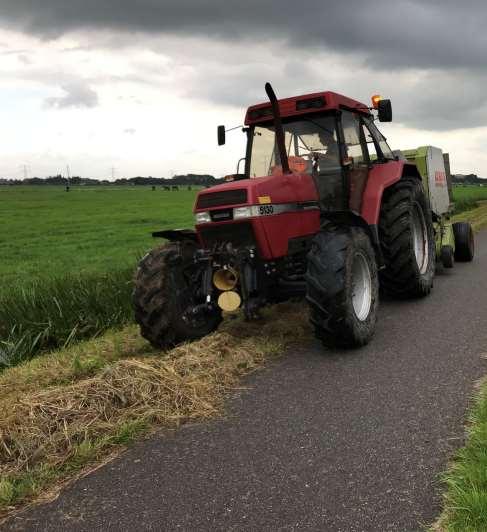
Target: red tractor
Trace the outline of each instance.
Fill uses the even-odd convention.
[[[402,298],[426,296],[432,288],[436,255],[431,209],[417,166],[395,156],[374,123],[373,110],[377,111],[379,121],[392,121],[391,101],[373,97],[373,108],[331,91],[277,100],[271,86],[265,84],[269,102],[252,106],[247,110],[244,129],[247,141],[244,172],[229,176],[230,181],[199,192],[194,209],[196,224],[195,230],[168,230],[153,234],[170,242],[149,252],[141,261],[136,274],[134,296],[135,315],[143,336],[158,348],[201,337],[216,329],[222,318],[222,311],[234,311],[241,308],[248,319],[257,318],[262,305],[305,295],[316,335],[327,346],[362,346],[370,340],[375,330],[380,289],[391,296]],[[218,143],[225,144],[225,127],[218,126]]]

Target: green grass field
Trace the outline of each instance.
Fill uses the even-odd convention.
[[[455,212],[458,213],[473,209],[477,207],[478,201],[483,201],[487,200],[487,188],[478,186],[454,186],[453,191],[453,197],[455,204]]]
[[[454,186],[453,191],[454,199],[455,201],[462,200],[471,199],[475,201],[478,200],[487,200],[487,187],[473,186]]]
[[[78,340],[97,336],[109,328],[121,326],[132,319],[130,296],[132,275],[139,257],[148,249],[161,242],[151,237],[151,231],[167,228],[192,227],[192,207],[196,194],[196,190],[164,191],[159,188],[154,191],[149,187],[73,187],[69,193],[62,187],[19,187],[0,187],[0,203],[2,211],[2,232],[0,236],[0,275],[3,282],[0,288],[0,368],[15,365],[41,351],[62,347]]]
[[[0,198],[2,225],[0,237],[0,275],[4,285],[21,283],[40,278],[83,273],[103,273],[134,265],[138,256],[156,243],[149,233],[155,230],[173,227],[191,227],[193,223],[192,208],[196,192],[184,190],[170,192],[161,190],[152,191],[150,187],[73,187],[68,194],[63,187],[5,187],[0,187]]]

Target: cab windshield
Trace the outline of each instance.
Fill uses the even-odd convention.
[[[326,166],[335,167],[340,166],[339,148],[337,141],[335,116],[322,116],[289,121],[283,120],[283,128],[285,136],[285,144],[290,170],[294,173],[311,173],[314,165]],[[276,139],[274,125],[270,122],[269,124],[253,126],[250,130],[251,151],[250,155],[249,176],[251,178],[280,174],[282,170]]]

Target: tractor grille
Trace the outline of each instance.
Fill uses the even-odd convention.
[[[200,234],[206,248],[210,248],[215,244],[230,242],[236,247],[255,245],[255,241],[253,231],[250,223],[236,223],[234,224],[222,225],[215,227],[208,227],[200,230]]]
[[[214,222],[227,221],[233,220],[233,209],[231,208],[229,209],[217,209],[210,211],[210,215],[211,219]]]
[[[204,193],[199,195],[196,206],[197,209],[209,208],[219,206],[242,204],[247,202],[247,189],[237,189],[233,190],[227,190],[225,191]]]

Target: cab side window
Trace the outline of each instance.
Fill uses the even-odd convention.
[[[347,157],[350,158],[353,165],[367,164],[367,159],[361,139],[361,131],[362,125],[359,116],[354,113],[347,111],[342,111],[342,126],[347,152]]]
[[[370,131],[366,128],[364,128],[365,139],[366,141],[369,158],[371,162],[378,160],[378,154],[376,146],[375,141]]]
[[[387,143],[386,139],[377,128],[374,123],[370,118],[364,118],[365,126],[366,126],[365,131],[368,149],[371,156],[372,161],[377,159],[386,160],[393,160],[394,156],[390,148]]]

